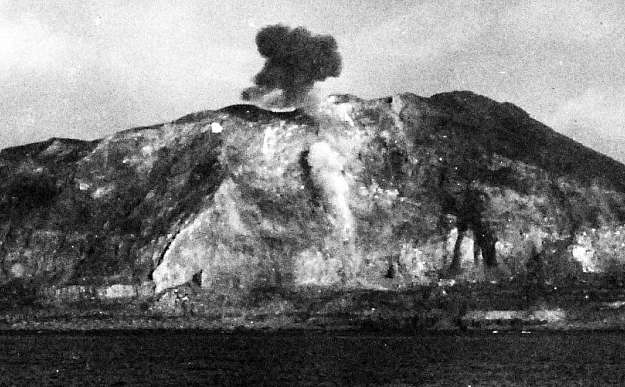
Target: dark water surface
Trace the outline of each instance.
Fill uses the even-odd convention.
[[[0,334],[0,385],[393,385],[552,385],[625,385],[625,334],[616,332],[524,333],[437,334],[418,336],[386,336],[355,333],[284,332],[276,333],[217,333],[197,331],[109,331],[84,333],[30,333],[8,332]]]

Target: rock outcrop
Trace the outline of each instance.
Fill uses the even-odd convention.
[[[62,286],[110,286],[115,298],[137,293],[137,286],[153,279],[157,293],[191,281],[210,291],[249,294],[258,289],[315,286],[345,288],[395,288],[436,281],[442,276],[479,280],[530,274],[538,266],[544,277],[552,280],[589,271],[606,272],[621,266],[625,257],[625,166],[551,130],[514,105],[496,102],[469,92],[450,92],[426,98],[407,93],[369,102],[350,95],[330,97],[313,111],[271,112],[246,104],[188,115],[168,124],[132,129],[93,142],[59,139],[2,150],[0,156],[0,283],[25,281],[47,289]]]

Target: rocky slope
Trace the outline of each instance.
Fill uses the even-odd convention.
[[[466,92],[451,92],[424,98],[409,93],[370,101],[347,95],[330,97],[313,110],[275,113],[246,104],[192,114],[166,124],[127,130],[95,142],[55,139],[0,151],[0,282],[9,298],[24,297],[17,289],[31,289],[33,298],[60,303],[80,299],[146,299],[158,306],[173,297],[170,289],[187,284],[213,302],[214,295],[227,295],[235,305],[266,291],[299,291],[399,289],[434,283],[442,278],[473,281],[496,280],[513,277],[550,284],[590,273],[620,273],[625,250],[625,166],[561,135],[538,122],[516,106]]]

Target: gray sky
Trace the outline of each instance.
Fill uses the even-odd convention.
[[[292,26],[303,25],[315,33],[333,34],[343,57],[342,77],[318,84],[319,93],[352,93],[369,99],[406,91],[425,96],[444,91],[470,90],[497,100],[515,103],[539,120],[601,152],[625,162],[625,3],[621,0],[467,1],[337,1],[250,1],[83,1],[50,1],[0,0],[0,148],[57,136],[89,139],[101,137],[126,128],[168,121],[194,111],[217,108],[240,102],[239,94],[263,64],[253,41],[259,27],[280,22]]]

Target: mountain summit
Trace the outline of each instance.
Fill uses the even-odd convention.
[[[37,288],[36,297],[62,297],[64,289],[105,289],[93,297],[162,297],[169,289],[192,283],[207,294],[222,292],[243,298],[265,289],[394,289],[432,283],[444,277],[478,282],[527,275],[538,261],[547,282],[588,272],[605,272],[622,263],[625,251],[625,166],[546,127],[515,106],[464,91],[439,94],[426,98],[407,93],[368,101],[349,95],[334,95],[308,111],[272,112],[247,104],[191,114],[166,124],[131,129],[91,142],[57,138],[0,151],[0,283],[7,284],[26,283]]]

